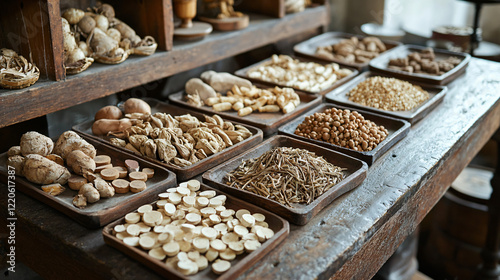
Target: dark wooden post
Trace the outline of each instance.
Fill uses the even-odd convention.
[[[488,202],[488,230],[485,245],[481,253],[483,264],[480,266],[477,279],[500,279],[500,266],[499,262],[500,260],[500,163],[500,131],[497,131],[492,139],[496,141],[497,145],[497,165],[495,169],[494,175],[491,181],[492,193]]]

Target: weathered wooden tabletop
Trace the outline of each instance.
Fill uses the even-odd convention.
[[[367,178],[360,187],[344,195],[322,211],[305,226],[291,226],[290,236],[272,252],[245,273],[239,279],[324,279],[333,275],[334,279],[370,279],[399,245],[416,227],[441,197],[452,182],[498,128],[500,124],[500,64],[473,58],[465,74],[449,85],[449,91],[443,103],[424,119],[412,127],[410,134],[370,167]],[[42,276],[53,279],[97,279],[101,278],[134,279],[160,279],[157,274],[113,248],[104,244],[100,230],[89,230],[47,206],[17,191],[16,196],[16,252],[17,258],[33,268]],[[3,217],[7,212],[7,190],[3,181],[0,187],[0,210]]]

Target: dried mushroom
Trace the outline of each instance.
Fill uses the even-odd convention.
[[[28,62],[24,57],[19,55],[14,51],[10,49],[2,48],[0,51],[0,87],[8,89],[20,89],[28,87],[34,84],[38,80],[40,75],[40,71],[32,62]]]

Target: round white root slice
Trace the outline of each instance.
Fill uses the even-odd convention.
[[[213,207],[214,209],[219,206],[222,206],[223,205],[223,201],[220,199],[215,198],[211,198],[209,201],[209,207]]]
[[[274,231],[272,229],[268,228],[262,228],[262,230],[264,233],[265,239],[268,240],[274,236]]]
[[[207,206],[208,206],[209,202],[209,199],[205,197],[197,197],[196,202],[196,206],[199,208],[203,208]]]
[[[196,227],[192,224],[182,224],[180,227],[183,232],[187,234],[189,233],[193,233]],[[189,223],[189,220],[188,221]]]
[[[158,196],[161,200],[165,200],[168,201],[168,196],[169,198],[170,193],[166,192],[164,193],[162,193],[158,194]]]
[[[127,227],[126,232],[131,236],[137,236],[141,233],[141,229],[139,225],[135,224],[131,224],[131,225]]]
[[[245,227],[241,225],[236,225],[233,230],[239,237],[243,237],[245,235],[249,233],[249,230]]]
[[[267,222],[256,222],[256,224],[254,225],[260,226],[266,228],[270,227],[269,226]]]
[[[125,232],[126,230],[125,226],[123,225],[116,225],[113,229],[116,235],[116,233],[118,233]]]
[[[210,241],[210,247],[214,250],[220,252],[222,252],[226,250],[227,249],[227,245],[225,243],[218,239],[217,239]]]
[[[164,214],[163,220],[161,224],[163,226],[169,225],[172,221],[172,220],[169,216],[165,216]]]
[[[201,253],[204,253],[209,249],[210,243],[209,239],[202,237],[198,237],[194,239],[193,240],[193,247],[198,251]]]
[[[165,227],[162,225],[156,225],[158,226],[154,226],[153,231],[155,233],[161,234],[162,233],[165,231]]]
[[[152,205],[146,204],[147,205],[140,206],[137,211],[139,214],[143,215],[144,213],[153,211],[153,209]]]
[[[208,191],[204,191],[200,193],[199,192],[199,196],[209,198],[209,199],[214,197],[216,196],[216,192],[212,190],[206,190]]]
[[[187,182],[182,182],[178,184],[178,187],[183,187],[187,188]]]
[[[199,224],[201,221],[201,216],[199,214],[193,213],[188,213],[185,217],[188,223],[195,225]]]
[[[249,214],[251,213],[247,210],[245,209],[241,209],[235,212],[237,213],[235,214],[237,219],[240,220],[242,219],[242,215],[245,214]]]
[[[231,266],[230,262],[222,260],[221,260],[214,262],[212,265],[212,270],[214,273],[219,275],[222,274],[227,271],[231,268]]]
[[[141,238],[137,237],[125,237],[123,240],[123,241],[126,245],[134,247],[139,246],[139,239]]]
[[[174,220],[180,220],[185,218],[185,211],[179,209],[175,211],[171,218]],[[185,222],[179,222],[181,224]]]
[[[141,235],[139,241],[139,245],[140,245],[142,249],[146,250],[150,250],[154,247],[155,243],[155,239],[151,237],[146,235]]]
[[[232,211],[228,210],[223,210],[225,211],[220,212],[220,215],[222,219],[226,219],[230,217],[231,215],[232,217]]]
[[[132,237],[125,232],[124,233],[118,233],[116,234],[116,238],[118,238],[118,239],[123,241],[125,238],[130,237]]]
[[[255,240],[246,240],[244,243],[244,247],[247,252],[250,253],[256,250],[260,247],[261,247],[261,243],[259,241]]]
[[[231,250],[235,252],[236,255],[239,255],[243,253],[245,249],[244,246],[245,245],[241,242],[233,242],[229,244],[228,245],[228,246]]]
[[[229,261],[231,261],[235,259],[236,257],[236,255],[234,251],[228,248],[224,251],[219,253],[219,257],[224,260]]]
[[[176,193],[170,193],[168,200],[173,204],[176,205],[180,203],[182,199],[182,195],[179,195],[181,194],[174,192]]]
[[[173,241],[173,239],[174,235],[172,233],[168,232],[163,232],[158,236],[157,241],[161,244],[169,243],[169,242]]]
[[[225,234],[224,234],[221,239],[225,244],[228,244],[232,242],[236,242],[239,241],[239,237],[236,233],[232,232],[230,232]]]
[[[162,248],[160,247],[156,247],[158,248],[151,249],[148,253],[150,256],[156,259],[161,260],[165,259],[166,255]]]
[[[258,241],[258,237],[257,236],[255,233],[247,233],[249,234],[245,234],[242,238],[242,240],[253,240]]]
[[[187,255],[190,260],[195,261],[202,256],[200,254],[198,251],[190,251],[192,252],[188,252]]]
[[[227,224],[228,231],[233,231],[234,229],[234,227],[233,220],[229,220],[228,222],[227,220],[226,226]],[[234,221],[236,221],[235,219]]]
[[[211,215],[216,214],[216,210],[212,207],[207,207],[200,209],[200,211],[204,218],[206,218],[210,216]]]
[[[195,197],[188,196],[184,196],[182,199],[183,205],[187,207],[194,207],[196,202],[196,201]]]
[[[199,257],[199,258],[195,260],[196,263],[198,267],[198,271],[204,270],[204,269],[208,267],[208,261],[206,257],[202,256]]]
[[[161,213],[157,211],[148,211],[150,212],[145,212],[142,217],[143,222],[147,225],[151,227],[153,227],[161,224],[163,217]]]
[[[200,182],[197,180],[191,180],[187,182],[187,188],[192,191],[198,191],[200,188]]]
[[[192,192],[186,187],[177,187],[176,189],[177,193],[178,193],[183,196],[190,196],[188,195]]]
[[[169,216],[175,215],[174,214],[176,211],[177,210],[174,204],[170,203],[168,203],[164,205],[164,213]]]
[[[141,222],[137,224],[140,228],[141,233],[145,233],[150,232],[151,229],[152,228],[147,225]]]
[[[148,179],[151,179],[154,175],[154,169],[150,168],[143,168],[142,172],[146,174]]]
[[[169,204],[168,200],[164,199],[163,200],[159,200],[156,202],[156,206],[160,209],[164,209],[164,207],[168,202]]]
[[[166,190],[168,193],[176,193],[176,188],[170,188]]]
[[[180,250],[180,251],[188,253],[186,252],[188,252],[192,249],[192,245],[191,242],[187,242],[187,241],[182,240],[178,242]]]
[[[125,221],[130,224],[135,224],[139,222],[141,218],[141,215],[138,213],[128,213],[125,217]]]
[[[256,223],[257,222],[264,222],[265,220],[265,215],[264,215],[260,213],[255,213],[251,215],[255,218]]]
[[[220,212],[221,213],[226,210],[227,210],[225,206],[222,205],[215,208],[215,209],[218,215],[219,214],[220,216]]]
[[[127,177],[128,176],[128,172],[126,168],[121,166],[114,166],[113,168],[117,170],[119,173],[119,178],[122,179]]]
[[[179,252],[180,251],[180,247],[178,243],[176,242],[170,242],[163,245],[162,248],[166,255],[170,257],[176,256]]]
[[[218,233],[218,237],[220,237],[228,232],[228,229],[226,224],[222,223],[215,225],[214,228]]]
[[[213,240],[217,238],[218,234],[217,230],[213,229],[215,228],[208,227],[204,227],[201,231],[201,233],[202,235],[210,240]]]
[[[188,259],[188,260],[179,261],[177,264],[179,271],[185,275],[190,275],[194,274],[198,272],[198,267],[195,262],[192,261]]]
[[[216,196],[212,199],[217,199],[221,200],[224,205],[227,199],[227,196],[225,195],[218,195]]]
[[[214,214],[209,216],[210,223],[216,225],[214,224],[218,224],[221,223],[221,219],[218,215]]]
[[[246,227],[252,227],[254,226],[256,221],[254,217],[252,215],[248,214],[244,214],[240,217],[242,217],[240,220],[241,224]]]
[[[190,192],[189,196],[192,197],[196,198],[197,194],[195,191],[190,191]]]
[[[147,187],[146,183],[143,181],[137,180],[133,180],[135,181],[131,181],[129,187],[131,192],[134,193],[138,193],[145,190]]]
[[[111,157],[107,155],[96,155],[98,156],[94,157],[94,161],[96,165],[96,166],[100,166],[107,165],[111,163]]]
[[[178,256],[177,254],[177,258],[180,262],[181,261],[189,260],[188,256],[186,252],[179,252]]]
[[[271,238],[274,234],[274,233],[271,229],[262,227],[258,227],[257,229],[256,227],[256,232],[255,232],[258,238],[258,241],[262,243],[263,242]]]
[[[216,250],[212,248],[210,249],[206,252],[205,256],[207,259],[207,260],[211,262],[218,258],[219,254],[220,253]]]

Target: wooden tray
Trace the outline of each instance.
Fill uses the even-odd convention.
[[[82,135],[82,137],[97,149],[97,155],[104,154],[111,156],[113,165],[119,165],[124,166],[125,159],[132,159],[138,161],[141,168],[147,167],[155,169],[155,175],[147,181],[147,189],[138,193],[115,194],[112,198],[104,198],[93,204],[89,204],[86,208],[80,209],[72,205],[73,198],[78,192],[70,189],[67,185],[63,186],[67,189],[63,193],[55,197],[48,194],[41,190],[41,185],[30,182],[23,177],[16,175],[16,189],[52,207],[70,217],[88,228],[97,228],[105,225],[157,197],[159,193],[163,192],[167,189],[176,185],[176,178],[175,174],[160,166],[142,159],[134,155],[125,154],[120,150],[112,146],[105,145],[89,137]],[[7,177],[7,153],[0,154],[0,174]]]
[[[463,73],[464,73],[471,57],[470,54],[453,52],[439,49],[433,49],[437,60],[443,60],[451,56],[455,56],[463,60],[461,63],[451,70],[440,76],[416,73],[410,73],[388,68],[389,59],[402,58],[413,52],[417,52],[427,48],[426,47],[411,45],[403,45],[392,49],[371,60],[369,64],[370,70],[385,73],[397,78],[412,80],[424,83],[436,85],[444,85],[455,79]]]
[[[193,177],[215,166],[236,155],[261,142],[263,138],[262,130],[246,125],[241,124],[251,131],[253,135],[247,139],[228,148],[219,153],[208,157],[188,167],[180,167],[154,159],[146,157],[142,157],[145,161],[149,161],[164,167],[176,173],[178,180],[182,181]],[[152,113],[161,112],[168,113],[174,116],[189,114],[199,119],[204,121],[205,119],[202,114],[183,108],[167,104],[151,98],[144,98],[145,101],[148,102],[152,109]],[[107,145],[113,145],[107,140],[111,137],[99,136],[94,136],[91,129],[93,122],[93,120],[74,126],[73,129],[77,132],[88,136]],[[128,154],[134,154],[134,153],[124,148],[117,148],[120,150]],[[240,124],[238,123],[233,121],[233,124]]]
[[[360,39],[367,37],[368,36],[364,36],[339,32],[327,32],[300,43],[294,46],[294,53],[300,56],[307,57],[324,60],[325,61],[338,63],[340,65],[351,67],[356,69],[361,72],[367,70],[369,66],[369,62],[361,63],[350,63],[343,60],[337,59],[330,59],[325,57],[319,56],[316,53],[317,48],[321,46],[327,46],[339,43],[342,39],[349,39],[352,37],[356,37]],[[402,43],[394,41],[382,40],[388,50],[389,50],[400,45]]]
[[[224,164],[210,170],[203,174],[203,181],[208,184],[225,192],[266,209],[283,217],[294,224],[301,225],[305,224],[321,210],[332,202],[336,198],[360,185],[366,177],[366,173],[368,168],[367,164],[349,156],[310,143],[285,136],[274,136],[245,153],[234,158]],[[294,208],[283,205],[275,201],[253,193],[226,185],[224,178],[228,173],[234,170],[245,160],[256,158],[275,147],[289,147],[305,149],[322,156],[329,162],[336,165],[347,169],[345,172],[346,176],[344,180],[340,182],[310,204],[309,205],[297,204]]]
[[[262,61],[236,71],[235,73],[236,75],[247,79],[254,82],[260,83],[265,85],[274,86],[286,87],[286,85],[266,81],[249,77],[247,73],[251,68],[257,67],[261,64],[271,60],[271,57]],[[352,79],[359,74],[359,71],[353,68],[347,67],[340,67],[343,68],[347,68],[354,72],[352,74],[341,79],[336,82],[331,86],[318,92],[314,92],[302,90],[297,88],[293,88],[299,90],[309,94],[314,94],[323,95],[329,92]],[[324,65],[329,64],[323,60],[309,58],[305,58],[295,57],[291,56],[296,59],[302,62],[315,62]]]
[[[277,131],[278,127],[306,111],[321,104],[322,97],[314,94],[307,94],[298,90],[296,91],[300,98],[301,102],[295,110],[287,114],[283,114],[282,112],[272,113],[253,113],[244,117],[240,117],[236,111],[217,112],[210,106],[197,107],[187,103],[186,100],[184,91],[169,95],[170,102],[189,108],[193,110],[202,112],[206,114],[217,114],[224,118],[253,126],[262,130],[265,136],[271,135]],[[266,88],[266,86],[262,86],[256,85],[260,88]]]
[[[203,279],[235,279],[259,260],[267,254],[289,235],[289,225],[287,221],[274,214],[251,204],[228,195],[225,206],[231,209],[238,210],[243,208],[248,210],[252,213],[258,212],[266,215],[266,221],[275,234],[272,238],[263,243],[261,247],[255,251],[249,254],[245,253],[237,256],[235,260],[231,261],[231,269],[223,274],[219,276],[215,274],[211,271],[211,265],[204,270],[194,275],[186,276],[177,271],[166,266],[164,262],[150,257],[148,253],[138,248],[129,246],[125,244],[116,237],[112,235],[112,230],[115,225],[125,223],[124,218],[114,222],[103,229],[103,238],[106,243],[145,265],[167,279],[190,279],[194,280]],[[214,190],[206,185],[202,184],[200,190]],[[215,191],[219,194],[225,194],[217,190]],[[156,207],[154,202],[152,207]]]
[[[389,116],[406,120],[413,124],[414,124],[423,118],[442,102],[447,92],[447,87],[428,85],[412,81],[408,81],[411,83],[420,86],[429,93],[430,98],[419,106],[408,111],[388,111],[368,106],[365,106],[349,100],[347,96],[347,93],[363,81],[371,77],[378,76],[387,77],[391,77],[391,76],[384,74],[372,72],[365,72],[349,82],[329,93],[325,95],[326,102],[329,102],[355,108],[373,112]]]
[[[394,145],[408,134],[411,126],[407,121],[402,120],[381,115],[374,113],[342,106],[338,105],[323,104],[292,121],[278,130],[278,134],[286,135],[301,140],[319,145],[328,149],[337,151],[346,154],[364,161],[369,165],[371,165]],[[297,127],[306,117],[312,115],[317,112],[322,112],[329,108],[348,109],[355,110],[364,116],[365,118],[374,122],[378,125],[383,125],[389,132],[385,140],[378,144],[376,148],[371,151],[362,152],[349,149],[326,142],[312,139],[308,139],[294,134]]]

